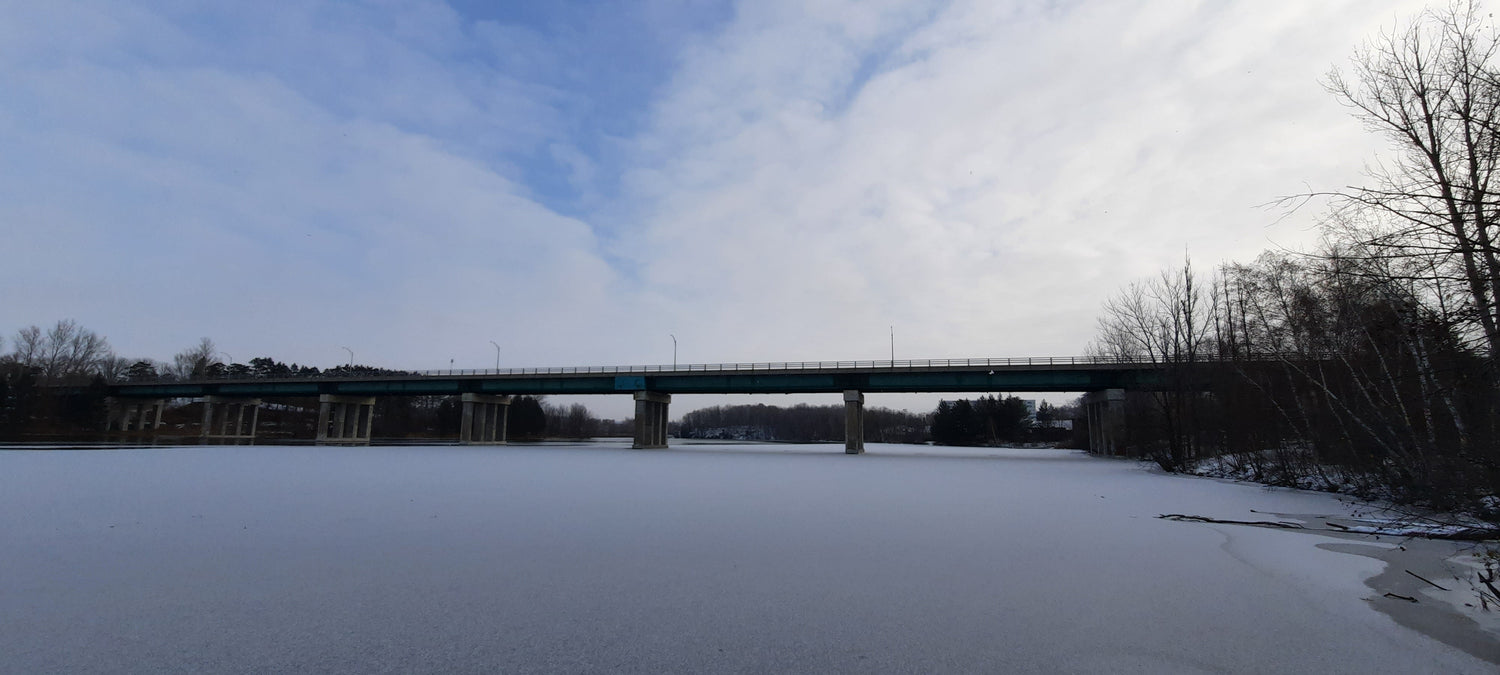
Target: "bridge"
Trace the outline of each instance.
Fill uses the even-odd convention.
[[[1162,365],[1143,361],[1087,357],[1030,357],[871,361],[794,362],[418,371],[351,376],[128,382],[109,384],[110,412],[107,427],[124,430],[158,428],[167,399],[194,398],[204,402],[202,433],[205,439],[253,440],[262,399],[318,396],[320,403],[317,443],[368,445],[376,396],[459,396],[463,404],[460,443],[504,443],[508,404],[515,395],[631,395],[636,403],[634,448],[666,447],[668,410],[672,394],[841,394],[846,407],[846,453],[863,453],[863,406],[865,393],[1089,392],[1090,449],[1112,453],[1124,389],[1159,389],[1166,384]]]

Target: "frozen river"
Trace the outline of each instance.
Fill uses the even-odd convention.
[[[198,447],[100,451],[0,451],[0,672],[476,672],[1282,672],[1493,673],[1499,666],[1401,625],[1367,601],[1381,595],[1364,583],[1386,566],[1375,559],[1327,549],[1350,540],[1300,532],[1160,520],[1164,512],[1261,521],[1270,513],[1348,515],[1350,508],[1331,496],[1160,474],[1135,463],[1095,459],[1072,451],[943,449],[871,444],[866,456],[845,456],[841,446],[680,446],[650,452],[603,444],[497,447]]]

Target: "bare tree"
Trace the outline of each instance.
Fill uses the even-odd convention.
[[[43,365],[43,377],[52,380],[96,373],[101,361],[110,354],[107,341],[101,336],[79,326],[72,320],[62,320],[47,332],[45,359]]]
[[[1160,364],[1165,375],[1165,388],[1149,394],[1159,424],[1164,447],[1144,449],[1166,468],[1174,471],[1191,463],[1197,454],[1196,409],[1200,383],[1197,362],[1208,343],[1215,316],[1205,305],[1203,287],[1198,281],[1190,259],[1185,258],[1182,267],[1146,281],[1133,283],[1105,303],[1096,340],[1089,348],[1090,354]]]
[[[1128,441],[1155,457],[1165,444],[1175,465],[1192,458],[1200,424],[1219,428],[1218,446],[1253,461],[1293,485],[1313,477],[1340,489],[1370,489],[1386,496],[1445,508],[1478,504],[1500,492],[1500,225],[1500,69],[1493,63],[1500,52],[1500,33],[1474,0],[1458,0],[1444,9],[1424,12],[1408,24],[1372,40],[1357,52],[1350,69],[1331,73],[1326,86],[1370,128],[1388,138],[1395,152],[1369,169],[1370,183],[1325,194],[1333,198],[1322,248],[1310,255],[1267,253],[1251,264],[1223,266],[1206,307],[1197,303],[1191,267],[1128,287],[1104,306],[1094,352],[1165,364],[1171,386],[1150,410],[1126,409],[1166,431],[1136,439],[1141,420],[1131,419]],[[1208,346],[1223,363],[1210,370],[1212,398],[1193,396],[1192,365]]]
[[[1327,87],[1371,129],[1386,136],[1396,151],[1394,157],[1371,168],[1372,185],[1351,187],[1335,193],[1337,209],[1345,213],[1373,209],[1379,218],[1356,217],[1353,222],[1364,224],[1348,231],[1374,257],[1418,258],[1429,271],[1423,278],[1460,282],[1466,291],[1465,307],[1453,307],[1481,338],[1493,364],[1500,355],[1500,249],[1500,183],[1500,72],[1492,63],[1500,47],[1495,25],[1474,0],[1460,0],[1441,10],[1425,11],[1407,25],[1381,35],[1357,51],[1348,74],[1335,69],[1328,78]]]
[[[39,327],[32,326],[19,330],[15,339],[16,347],[14,358],[17,363],[35,370],[46,383],[96,374],[104,360],[112,356],[106,339],[92,331],[82,328],[74,320],[61,320],[44,333]]]
[[[198,344],[174,355],[170,374],[179,379],[191,379],[204,376],[213,365],[219,363],[217,359],[217,349],[213,341],[207,337],[203,337]]]
[[[125,379],[130,368],[137,361],[110,353],[100,360],[98,372],[105,380],[111,382]]]
[[[34,325],[19,330],[14,340],[15,344],[14,360],[20,365],[32,367],[37,366],[43,349],[43,334],[40,328]]]

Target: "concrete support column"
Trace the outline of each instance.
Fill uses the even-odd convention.
[[[349,445],[369,445],[372,432],[375,397],[349,396],[324,394],[319,397],[320,409],[316,443],[322,445],[326,444]]]
[[[474,423],[473,437],[482,442],[487,442],[489,439],[489,422],[490,404],[482,402],[473,403],[474,411],[473,415]]]
[[[240,407],[237,403],[231,402],[227,402],[220,408],[219,423],[219,435],[224,436],[239,436],[239,428],[230,426],[235,421],[237,411]]]
[[[462,413],[459,444],[506,444],[506,424],[508,417],[508,407],[512,400],[510,396],[491,395],[467,393],[461,396]]]
[[[157,429],[162,426],[162,416],[166,403],[165,399],[156,399],[141,401],[122,402],[114,398],[109,398],[106,405],[108,410],[105,429],[123,431]]]
[[[1089,430],[1089,452],[1097,454],[1104,454],[1102,422],[1102,416],[1100,412],[1101,403],[1097,393],[1091,393],[1086,398],[1085,406]]]
[[[846,390],[843,395],[846,406],[846,454],[864,454],[863,424],[863,414],[864,396],[861,392],[854,390]]]
[[[245,427],[245,419],[246,405],[242,404],[236,404],[235,432],[237,435],[242,434]]]
[[[653,428],[656,434],[655,438],[656,444],[660,447],[664,448],[668,446],[669,426],[669,409],[668,402],[664,401],[656,404],[654,408],[656,418],[653,423]]]
[[[326,441],[330,422],[331,402],[320,396],[319,414],[316,432],[316,444],[322,444]]]
[[[1110,404],[1102,398],[1094,402],[1094,451],[1103,455],[1116,455],[1109,443],[1110,437],[1104,429],[1104,411]]]
[[[1085,397],[1085,406],[1087,422],[1089,426],[1089,451],[1096,454],[1111,455],[1119,454],[1124,425],[1124,409],[1125,393],[1123,389],[1109,389],[1101,391],[1091,392]]]
[[[203,414],[201,426],[201,436],[206,439],[211,435],[213,416],[216,405],[209,398],[205,398],[203,402]]]
[[[667,447],[670,395],[646,391],[635,391],[634,396],[636,404],[634,448],[640,449],[661,448]]]
[[[634,433],[633,448],[639,449],[653,447],[652,440],[654,436],[654,428],[656,421],[655,409],[650,401],[641,398],[642,392],[637,392],[635,400]]]
[[[150,401],[122,401],[112,396],[105,401],[104,431],[141,431],[141,429],[155,429],[162,425],[162,408],[166,407],[166,399],[150,399]]]
[[[213,396],[203,397],[204,408],[201,435],[203,440],[219,440],[253,442],[255,436],[258,419],[258,410],[261,403],[261,399]],[[248,425],[245,414],[247,410],[251,412]]]
[[[1088,450],[1091,452],[1097,452],[1099,447],[1097,413],[1097,405],[1094,401],[1086,399],[1084,406],[1086,421],[1088,428]]]
[[[364,423],[363,436],[366,440],[366,445],[372,437],[375,397],[369,397],[368,403],[360,406],[363,411],[364,419]]]

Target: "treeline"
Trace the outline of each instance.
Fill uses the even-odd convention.
[[[846,408],[842,405],[815,406],[804,404],[787,407],[758,404],[707,407],[687,413],[676,427],[680,438],[804,442],[825,442],[844,441]],[[864,436],[867,441],[895,443],[922,443],[928,439],[929,417],[925,415],[876,407],[867,407],[864,412]]]
[[[1190,263],[1171,276],[1131,287],[1108,303],[1095,350],[1102,355],[1129,357],[1164,365],[1165,385],[1160,391],[1127,391],[1120,441],[1128,453],[1148,457],[1171,471],[1193,470],[1204,458],[1222,457],[1254,479],[1272,483],[1348,490],[1453,508],[1492,509],[1500,489],[1500,414],[1495,365],[1487,350],[1466,337],[1462,325],[1437,313],[1409,291],[1411,286],[1369,274],[1364,261],[1327,249],[1317,257],[1268,252],[1253,263],[1222,266],[1206,290],[1195,284]]]
[[[115,356],[104,337],[82,327],[70,320],[58,322],[47,331],[33,325],[19,330],[11,340],[11,350],[0,355],[0,437],[15,438],[26,432],[55,433],[102,424],[106,380],[124,375],[129,360]],[[64,390],[50,385],[74,385]],[[0,335],[0,348],[5,345],[4,337]]]
[[[1051,424],[1072,419],[1073,408],[1059,409],[1042,400],[1033,417],[1024,400],[1014,396],[1002,398],[988,396],[973,400],[941,401],[932,418],[931,439],[935,444],[966,446],[996,446],[1006,444],[1039,443],[1052,444],[1073,440],[1072,424]]]
[[[9,343],[15,348],[0,355],[0,440],[95,438],[105,424],[107,385],[112,382],[168,381],[207,378],[257,379],[261,378],[401,375],[407,372],[349,363],[326,369],[281,362],[271,357],[256,357],[245,363],[227,362],[208,337],[175,355],[169,363],[115,356],[106,338],[67,319],[46,330],[33,326],[19,330]],[[600,420],[579,403],[567,407],[547,404],[540,397],[517,396],[509,406],[507,430],[509,439],[584,438],[631,435],[631,421]],[[378,397],[372,433],[381,439],[457,437],[462,413],[461,400],[455,396]],[[319,404],[316,397],[293,397],[263,406],[258,436],[266,440],[308,439],[314,437]],[[201,403],[181,402],[166,409],[163,419],[170,432],[192,437],[201,421]]]
[[[1351,72],[1331,75],[1328,89],[1391,142],[1395,154],[1373,172],[1371,184],[1331,193],[1321,248],[1306,254],[1271,252],[1248,264],[1224,264],[1205,284],[1189,264],[1149,281],[1133,284],[1106,303],[1094,349],[1101,355],[1134,357],[1166,365],[1166,390],[1129,395],[1124,438],[1131,452],[1154,458],[1168,470],[1188,470],[1204,458],[1218,456],[1262,481],[1368,492],[1445,508],[1462,508],[1500,518],[1500,252],[1500,173],[1500,72],[1491,61],[1500,44],[1484,13],[1471,3],[1424,14],[1406,28],[1383,36],[1358,54]]]
[[[553,438],[576,439],[584,439],[604,437],[631,437],[634,432],[634,419],[614,420],[596,418],[584,404],[576,403],[564,407],[550,404],[542,406],[546,424],[545,435]]]

